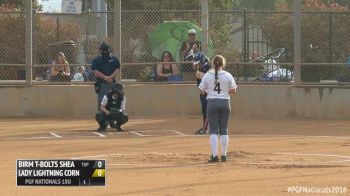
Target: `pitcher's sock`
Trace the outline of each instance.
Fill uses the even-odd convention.
[[[228,135],[221,135],[220,138],[221,147],[221,151],[223,156],[228,156],[226,155],[228,146],[229,139]]]
[[[213,156],[217,156],[218,154],[218,135],[216,134],[212,134],[210,135],[210,139],[212,154]]]

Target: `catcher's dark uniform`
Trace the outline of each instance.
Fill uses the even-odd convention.
[[[208,71],[211,67],[211,66],[209,63],[209,58],[205,56],[202,52],[197,52],[194,57],[194,65],[198,66],[197,67],[196,75],[197,81],[197,85],[198,87],[201,82],[202,78]],[[201,110],[202,110],[203,120],[203,127],[205,130],[199,129],[196,133],[202,134],[206,133],[206,130],[208,128],[207,113],[207,102],[206,95],[204,95],[200,94]]]
[[[125,108],[125,103],[126,99],[124,95],[124,88],[122,84],[116,82],[111,84],[111,89],[103,98],[101,103],[101,107],[103,107],[110,112],[108,116],[103,110],[99,111],[96,115],[96,120],[100,126],[101,127],[97,130],[99,131],[103,131],[107,128],[108,122],[112,128],[116,128],[118,132],[119,131],[122,131],[121,126],[121,125],[125,124],[128,120],[128,115],[124,112]]]

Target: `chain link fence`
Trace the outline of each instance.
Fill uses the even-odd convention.
[[[62,82],[72,81],[81,82],[90,82],[95,80],[92,74],[91,65],[92,61],[99,53],[99,46],[103,41],[111,44],[113,32],[113,13],[109,12],[92,12],[88,11],[78,15],[74,14],[36,13],[35,16],[34,34],[33,39],[33,61],[34,65],[33,74],[33,78],[44,80],[59,82],[60,79],[53,78],[55,70],[61,69],[60,66],[56,66],[59,52],[63,52],[69,65],[70,71],[68,74],[71,79],[62,79]],[[104,25],[99,24],[100,20],[104,20]]]
[[[109,11],[113,8],[111,4],[107,2],[105,4],[100,1],[84,0],[82,3],[82,9],[76,14],[62,12],[63,5],[62,1],[33,1],[33,32],[32,37],[33,41],[32,56],[33,61],[32,75],[33,82],[87,82],[94,81],[90,65],[93,59],[99,52],[99,45],[104,41],[110,44],[113,34],[113,12]],[[0,1],[0,33],[1,37],[0,54],[0,79],[4,82],[24,81],[26,76],[25,63],[25,21],[24,2],[9,0]],[[69,68],[64,70],[64,77],[54,77],[61,72],[63,66],[58,64],[57,59],[60,51],[64,54]]]
[[[233,74],[238,82],[265,82],[292,83],[294,79],[293,22],[292,3],[270,0],[265,1],[251,0],[209,0],[209,43],[210,59],[215,54],[220,54],[226,57],[228,62],[225,69]],[[33,1],[33,82],[42,83],[48,82],[52,84],[63,82],[68,84],[73,83],[86,83],[95,81],[91,68],[91,62],[99,53],[99,45],[104,41],[111,45],[114,38],[114,0],[99,1],[93,0],[82,0],[81,12],[77,14],[67,13],[61,10],[62,1]],[[157,77],[157,68],[163,66],[161,55],[163,51],[155,51],[150,37],[159,26],[167,21],[187,21],[197,27],[201,27],[202,20],[201,1],[197,0],[192,1],[184,0],[175,1],[169,0],[142,1],[136,0],[121,0],[121,47],[122,77],[123,81],[146,82],[195,82],[195,70],[190,62],[185,62],[179,57],[180,43],[171,53],[175,61],[172,66],[177,70],[176,76],[168,80]],[[309,0],[304,2],[302,15],[301,46],[301,82],[306,83],[333,82],[350,82],[350,69],[349,46],[350,38],[346,35],[350,27],[347,23],[350,15],[342,10],[348,5],[328,6]],[[1,0],[0,5],[0,82],[25,82],[25,17],[23,4],[18,5],[12,0]],[[56,62],[59,52],[64,52],[68,64],[69,70]],[[55,72],[63,69],[68,77],[54,77]],[[187,39],[187,31],[179,38],[179,43]],[[197,39],[203,30],[199,30]]]
[[[200,0],[188,1],[183,0],[179,1],[163,0],[165,1],[142,1],[133,0],[129,1],[122,1],[122,21],[121,25],[122,35],[122,62],[124,62],[122,70],[122,79],[144,82],[156,81],[158,82],[167,80],[157,76],[157,67],[162,66],[160,62],[162,61],[161,56],[164,51],[158,51],[156,54],[153,50],[152,52],[150,36],[155,29],[165,21],[189,21],[194,25],[201,27],[201,21]],[[187,63],[175,63],[171,65],[172,69],[180,70],[173,78],[174,80],[169,78],[171,82],[184,81],[194,81],[195,79],[194,72],[191,65]],[[175,45],[178,49],[178,50],[170,51],[170,55],[174,57],[173,61],[181,61],[179,54],[179,46]],[[184,39],[181,34],[178,39]],[[188,29],[183,35],[187,35]]]
[[[350,80],[349,57],[350,53],[349,49],[350,39],[347,35],[347,33],[350,29],[350,25],[346,23],[350,18],[350,14],[346,12],[304,12],[302,16],[302,23],[303,27],[302,32],[302,62],[304,63],[301,70],[301,76],[302,82],[311,82],[330,81],[349,82]]]
[[[14,10],[12,5],[4,2],[0,9],[0,72],[0,80],[6,80],[10,82],[14,82],[17,80],[24,80],[24,76],[21,70],[22,70],[25,65],[24,44],[25,42],[24,13],[18,10]]]
[[[294,67],[285,63],[292,62],[293,47],[292,28],[291,18],[292,14],[288,12],[276,12],[237,10],[233,11],[222,11],[210,12],[210,24],[219,24],[225,28],[226,35],[220,34],[220,31],[211,31],[212,36],[215,44],[216,53],[221,54],[226,57],[229,62],[245,62],[244,66],[237,64],[232,66],[239,68],[230,68],[238,70],[234,74],[239,82],[251,82],[253,77],[255,81],[286,81],[286,78],[276,73],[291,73]],[[278,23],[284,23],[281,33],[273,28]],[[258,80],[255,78],[265,78],[265,79]],[[266,78],[268,74],[271,78]],[[220,24],[224,21],[224,25]],[[287,80],[292,81],[292,79]]]

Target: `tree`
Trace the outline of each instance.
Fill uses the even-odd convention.
[[[322,13],[304,13],[302,16],[302,35],[301,46],[302,54],[301,58],[303,63],[315,63],[315,65],[302,67],[302,81],[309,82],[317,82],[321,80],[328,80],[333,79],[344,70],[342,67],[337,66],[318,66],[317,63],[342,63],[346,62],[346,58],[350,51],[348,47],[350,44],[350,39],[347,35],[350,30],[350,25],[346,23],[349,19],[349,16],[344,14],[336,14],[336,12],[340,12],[347,9],[349,7],[332,4],[328,4],[318,0],[305,0],[304,3],[303,10],[310,11],[325,11]],[[260,25],[262,29],[264,36],[268,41],[270,47],[274,48],[285,47],[292,53],[293,45],[293,18],[292,14],[271,13],[270,15],[262,20]],[[288,11],[289,7],[284,4],[279,4],[279,10],[284,11]],[[293,62],[292,54],[290,56],[289,62]]]
[[[276,4],[283,3],[287,3],[291,1],[281,0],[262,0],[233,0],[234,8],[237,9],[241,9],[245,8],[249,10],[275,10],[275,8]]]
[[[350,1],[348,0],[323,0],[322,2],[329,5],[332,4],[340,4],[338,5],[349,7],[350,5]]]
[[[18,8],[8,6],[0,6],[0,11],[3,11],[0,17],[0,64],[25,64],[25,17],[23,12],[12,13]],[[49,17],[39,14],[35,14],[34,18],[33,27],[33,62],[36,64],[46,64],[48,59],[48,45],[57,41],[56,38],[56,21]],[[60,34],[62,40],[71,40],[77,42],[80,30],[78,25],[67,21],[61,23]],[[17,68],[9,67],[7,73],[0,74],[1,79],[14,79]]]
[[[159,60],[152,57],[148,48],[148,34],[158,25],[164,21],[181,20],[190,21],[199,26],[201,26],[200,6],[200,0],[192,0],[194,1],[182,0],[175,1],[169,0],[147,0],[143,1],[135,0],[130,0],[126,1],[122,1],[122,38],[122,46],[124,46],[122,52],[123,62],[157,61]],[[214,1],[210,1],[209,8],[211,10],[228,10],[232,9],[232,0],[216,0]],[[229,23],[226,23],[228,19],[226,19],[209,24],[215,26],[215,31],[219,31],[226,35]],[[223,34],[222,38],[214,39],[211,40],[217,45],[225,45],[229,43],[224,38],[229,37]],[[108,1],[109,5],[109,10],[112,10],[113,5],[113,1]],[[220,35],[210,32],[210,36],[220,37]],[[138,43],[135,45],[129,43],[131,43]],[[140,54],[135,56],[135,53]]]
[[[24,0],[0,0],[0,3],[1,7],[5,8],[14,9],[24,9]]]
[[[12,10],[24,10],[25,6],[25,1],[30,1],[28,0],[0,0],[0,6],[4,8],[8,8]],[[37,2],[39,1],[35,0],[33,2],[33,8],[36,10],[41,11],[42,9],[42,5]]]
[[[151,55],[151,52],[148,43],[148,35],[155,27],[165,21],[171,21],[175,20],[182,21],[190,21],[200,27],[201,25],[200,0],[194,0],[190,1],[186,0],[179,0],[175,1],[171,0],[146,0],[142,1],[136,0],[130,0],[126,1],[122,1],[122,25],[121,29],[122,33],[122,62],[154,62],[159,60]],[[230,25],[228,22],[229,18],[227,16],[225,19],[216,21],[210,19],[209,24],[210,28],[215,30],[209,32],[214,45],[224,48],[231,43],[228,40],[228,29]],[[232,0],[216,0],[214,1],[210,1],[209,10],[232,10]],[[123,76],[127,78],[135,78],[134,73],[139,73],[141,68],[134,66],[124,69]],[[111,10],[113,4],[111,1],[109,9]],[[148,69],[143,72],[148,73]]]

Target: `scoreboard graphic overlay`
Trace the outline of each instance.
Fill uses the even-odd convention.
[[[105,172],[106,160],[17,160],[17,186],[105,186]]]

